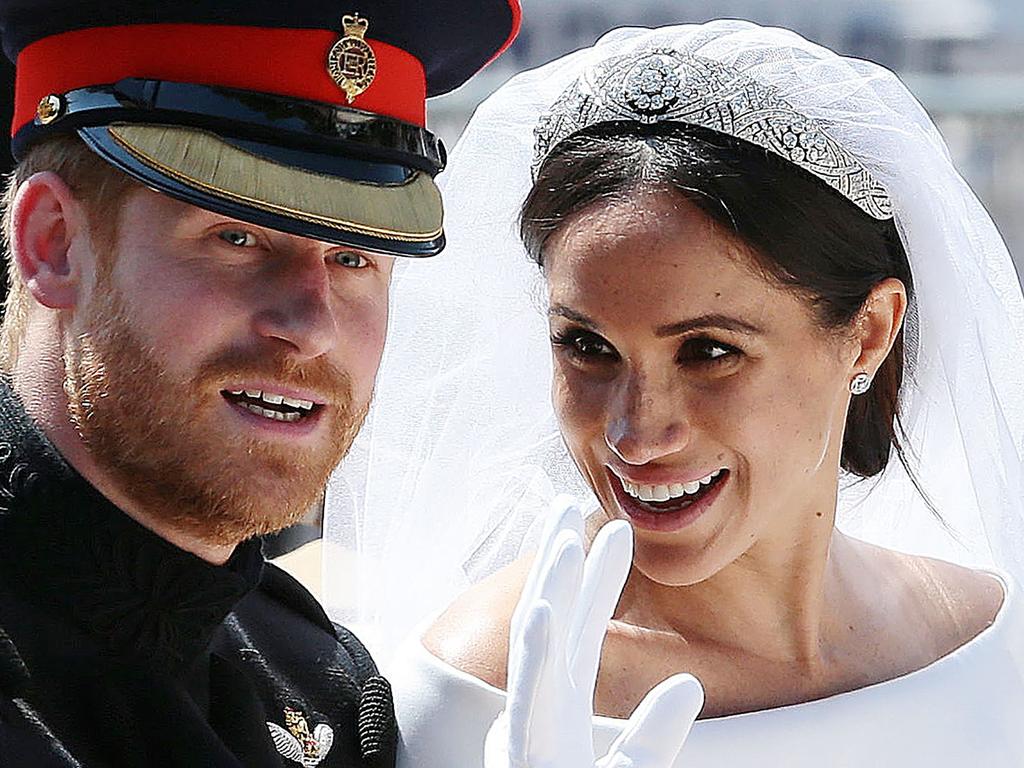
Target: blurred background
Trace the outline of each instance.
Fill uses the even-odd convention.
[[[1024,0],[754,0],[523,0],[523,31],[507,53],[458,91],[428,102],[428,124],[452,148],[476,105],[517,71],[534,67],[573,50],[591,45],[602,33],[621,25],[652,26],[680,23],[697,23],[717,18],[737,18],[786,27],[840,53],[873,60],[895,70],[925,106],[945,136],[956,165],[993,216],[1014,257],[1018,275],[1024,274]]]

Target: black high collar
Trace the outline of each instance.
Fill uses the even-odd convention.
[[[224,566],[215,566],[167,542],[126,515],[81,477],[63,458],[29,417],[5,378],[0,378],[0,574],[52,610],[65,612],[97,639],[99,646],[115,656],[139,659],[173,670],[187,668],[208,645],[217,628],[236,603],[259,583],[264,561],[258,540],[242,543]]]

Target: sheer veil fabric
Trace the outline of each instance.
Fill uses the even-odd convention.
[[[887,189],[916,282],[917,298],[909,316],[902,418],[917,478],[942,518],[934,516],[895,456],[881,477],[864,482],[842,477],[838,525],[844,532],[887,547],[1007,572],[1019,582],[1024,576],[1024,300],[1009,254],[992,220],[953,166],[944,142],[923,108],[891,72],[873,63],[839,56],[786,30],[721,20],[700,26],[616,29],[591,47],[514,78],[478,108],[442,176],[449,246],[435,259],[407,264],[394,276],[391,325],[373,409],[351,453],[329,482],[326,510],[325,599],[333,618],[353,628],[384,661],[403,636],[472,584],[529,550],[537,521],[556,492],[573,492],[595,507],[558,434],[549,398],[550,365],[542,278],[518,242],[516,214],[530,186],[535,126],[563,90],[597,62],[644,47],[667,47],[736,67],[818,122]]]

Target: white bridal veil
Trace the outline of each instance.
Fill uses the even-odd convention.
[[[374,405],[364,430],[328,488],[324,559],[324,598],[334,619],[351,625],[383,659],[402,636],[465,588],[516,557],[554,493],[569,491],[593,504],[559,437],[549,399],[550,366],[541,277],[517,239],[516,215],[531,183],[535,126],[559,95],[591,66],[641,48],[664,48],[715,61],[754,79],[823,129],[888,190],[900,234],[910,258],[917,291],[916,310],[909,316],[903,419],[918,479],[943,518],[934,517],[894,456],[882,478],[858,483],[843,477],[838,526],[847,533],[896,549],[938,556],[968,565],[1001,568],[1024,580],[1024,493],[1021,458],[1024,447],[1024,301],[1008,252],[993,222],[951,163],[945,144],[922,107],[890,71],[869,62],[841,57],[788,31],[733,20],[697,26],[616,29],[593,46],[512,79],[477,109],[442,178],[449,246],[439,258],[405,264],[393,282],[392,320]]]

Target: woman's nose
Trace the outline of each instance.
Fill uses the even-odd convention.
[[[632,376],[618,392],[611,406],[605,425],[605,442],[615,455],[625,463],[638,465],[654,461],[682,450],[688,442],[690,430],[678,395],[669,385],[657,386],[646,376]]]

